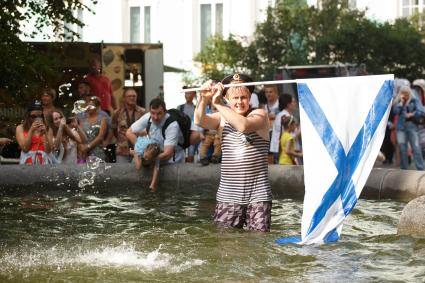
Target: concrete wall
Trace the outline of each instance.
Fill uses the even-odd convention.
[[[89,170],[86,165],[74,166],[36,166],[4,165],[0,166],[0,195],[53,192],[60,193],[74,193],[82,190],[77,186],[83,174],[95,174],[93,185],[86,186],[83,190],[116,193],[138,190],[149,187],[150,173],[146,171],[135,171],[133,164],[105,164],[95,170]],[[425,182],[422,182],[425,173],[420,171],[404,171],[396,169],[373,169],[363,190],[362,197],[373,199],[390,199],[408,201],[425,194]],[[219,183],[219,165],[211,165],[203,167],[198,164],[180,164],[161,167],[159,191],[172,191],[188,193],[201,192],[211,198],[215,198],[215,194]],[[271,165],[268,170],[274,198],[289,198],[302,199],[304,195],[304,179],[302,166],[289,166]]]

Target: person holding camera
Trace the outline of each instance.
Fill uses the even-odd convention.
[[[87,116],[80,121],[81,128],[84,130],[85,135],[87,139],[86,143],[79,145],[80,156],[84,161],[90,156],[94,156],[99,158],[105,161],[105,155],[102,143],[105,137],[107,129],[107,123],[106,118],[101,116],[99,113],[100,106],[100,102],[99,98],[95,96],[91,96],[86,110]]]
[[[44,121],[42,104],[38,101],[36,101],[31,105],[30,105],[25,115],[23,122],[16,127],[16,139],[21,149],[20,164],[26,164],[30,165],[39,164],[48,164],[52,162],[49,155],[51,151],[51,145],[47,137],[47,129]]]
[[[409,143],[413,152],[413,160],[417,170],[424,170],[424,163],[419,142],[418,127],[419,120],[425,115],[424,107],[423,107],[418,99],[413,95],[410,86],[401,86],[393,108],[393,113],[398,116],[397,124],[396,128],[397,140],[400,150],[400,169],[408,169],[409,162],[408,161],[408,143]]]
[[[76,117],[70,117],[66,119],[61,110],[52,110],[46,118],[49,127],[48,134],[49,143],[52,145],[52,161],[56,164],[77,164],[77,144],[81,144],[86,142],[86,137],[84,132],[78,124]]]

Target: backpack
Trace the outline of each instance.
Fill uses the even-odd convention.
[[[166,111],[170,115],[165,122],[162,128],[162,135],[165,140],[165,132],[167,128],[172,122],[177,121],[178,124],[181,131],[183,135],[184,140],[183,145],[179,143],[179,147],[180,146],[184,149],[188,148],[190,145],[191,123],[191,119],[189,116],[182,112],[177,109],[170,109]],[[149,135],[149,131],[151,124],[151,118],[149,118],[146,130]]]

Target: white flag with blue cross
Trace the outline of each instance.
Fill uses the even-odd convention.
[[[393,75],[368,76],[297,80],[299,102],[304,164],[305,193],[301,226],[301,237],[279,238],[275,243],[282,244],[292,243],[309,244],[323,243],[337,241],[340,237],[344,219],[352,211],[373,167],[383,141],[391,106],[393,87]]]

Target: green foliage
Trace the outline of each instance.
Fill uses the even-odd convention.
[[[420,12],[422,13],[417,12],[415,13],[409,17],[409,21],[415,29],[423,35],[425,35],[425,12]]]
[[[74,12],[80,9],[85,9],[91,11],[86,1],[74,0],[28,0],[24,1],[20,0],[4,0],[2,3],[2,8],[0,12],[0,57],[3,61],[0,65],[0,96],[3,102],[8,103],[17,102],[21,102],[34,95],[35,91],[45,85],[45,77],[50,75],[54,71],[48,66],[51,66],[51,59],[34,50],[31,45],[22,41],[21,38],[26,37],[34,38],[40,36],[45,39],[51,39],[50,35],[45,33],[46,29],[51,29],[56,39],[63,39],[72,40],[77,38],[77,34],[68,28],[69,25],[76,25],[80,27],[85,25],[74,16]],[[89,3],[96,4],[97,0],[90,0]]]
[[[221,36],[217,35],[211,37],[207,42],[205,46],[200,53],[196,56],[195,60],[201,63],[202,72],[205,78],[220,80],[224,77],[237,71],[242,71],[243,67],[242,63],[245,57],[245,50],[240,40],[231,34],[228,39],[223,39]]]
[[[281,0],[274,8],[268,7],[266,20],[257,25],[253,40],[245,47],[234,42],[221,41],[219,46],[238,46],[237,55],[244,54],[242,58],[232,58],[236,54],[232,51],[212,45],[202,51],[202,63],[212,68],[205,75],[214,74],[216,66],[221,65],[221,69],[234,69],[234,62],[238,62],[236,66],[248,71],[255,79],[264,80],[273,79],[273,74],[276,67],[287,65],[330,64],[340,63],[365,64],[369,73],[374,74],[391,73],[411,80],[423,76],[425,69],[425,46],[423,39],[422,17],[416,20],[399,19],[392,23],[378,23],[365,17],[364,12],[348,9],[348,1],[340,0],[328,0],[323,2],[322,9],[311,8],[301,1]]]
[[[251,70],[251,73],[254,77],[264,79],[271,79],[275,68],[284,65],[300,65],[310,63],[308,56],[311,51],[311,47],[312,43],[309,34],[311,18],[314,10],[306,6],[292,8],[282,3],[273,8],[268,7],[266,21],[257,25],[255,36],[253,41],[248,48],[249,59],[247,61],[246,67]]]

